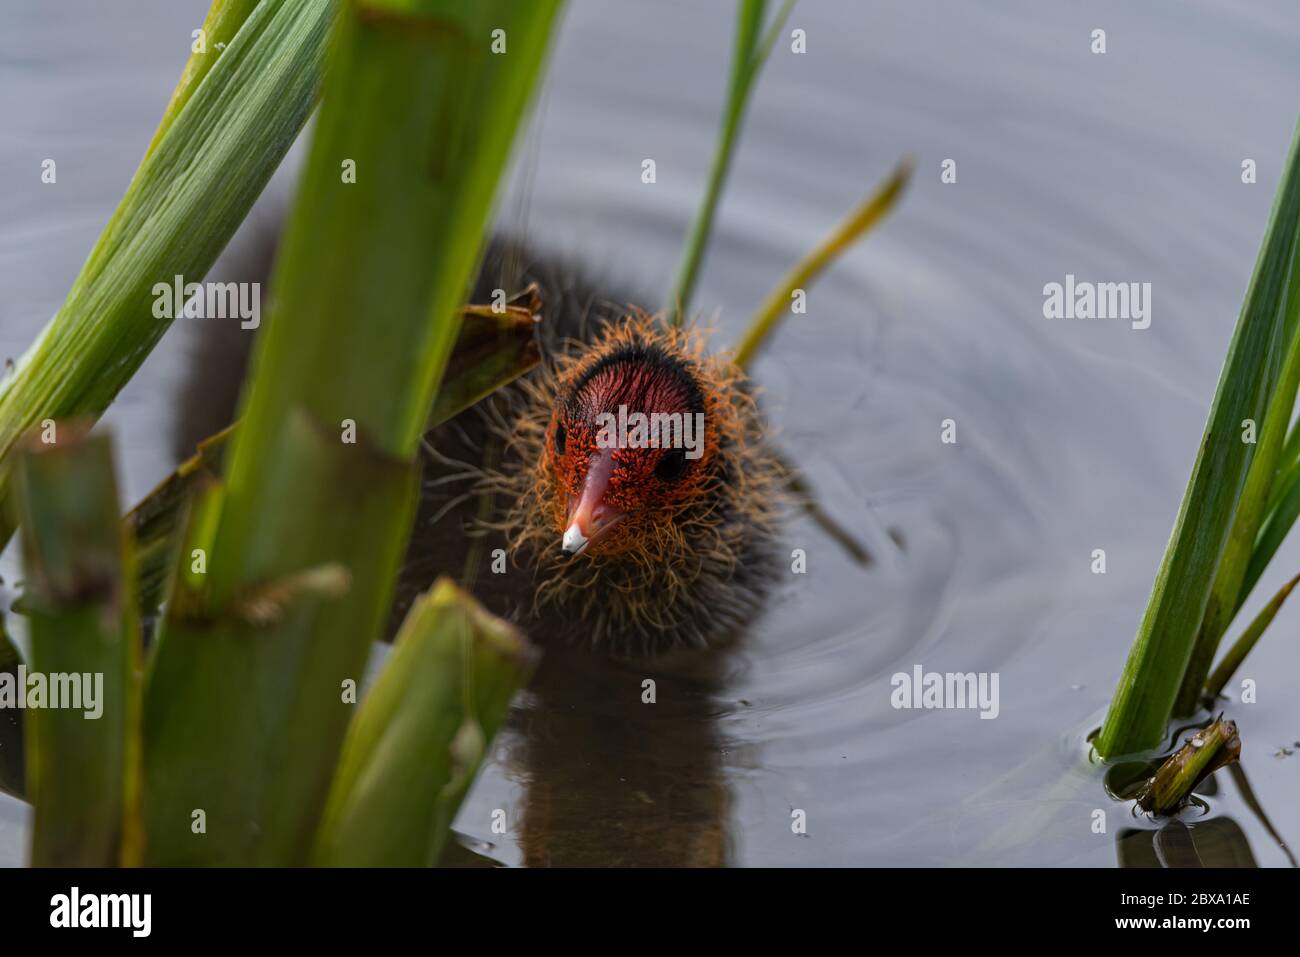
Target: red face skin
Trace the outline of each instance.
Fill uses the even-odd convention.
[[[711,419],[698,388],[691,390],[692,374],[683,368],[666,375],[662,364],[631,358],[604,365],[584,381],[581,368],[562,384],[547,434],[544,466],[554,481],[556,495],[551,507],[565,551],[572,554],[615,555],[634,548],[661,523],[672,521],[675,511],[703,493],[715,440]],[[604,412],[617,417],[620,403],[627,405],[627,412],[691,414],[693,393],[697,411],[705,412],[702,456],[694,459],[685,458],[686,448],[620,447],[602,448],[598,442],[602,424],[597,415]]]

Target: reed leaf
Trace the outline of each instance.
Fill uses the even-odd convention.
[[[221,57],[225,49],[233,42],[250,15],[263,0],[214,0],[202,26],[202,44],[192,44],[192,50],[153,138],[146,152],[146,157],[154,151],[201,83]]]
[[[1275,480],[1273,497],[1276,501],[1265,521],[1252,551],[1237,597],[1234,613],[1240,609],[1293,526],[1300,513],[1300,462],[1296,462]]]
[[[1281,477],[1291,470],[1300,460],[1300,420],[1296,420],[1290,428],[1278,459],[1273,490],[1270,495],[1267,511],[1271,513],[1280,500],[1279,486]]]
[[[1201,446],[1145,612],[1096,744],[1100,755],[1112,757],[1157,746],[1164,737],[1236,518],[1257,446],[1242,441],[1243,422],[1249,418],[1267,429],[1266,416],[1283,376],[1283,358],[1289,346],[1288,318],[1300,276],[1294,265],[1300,246],[1300,139],[1293,138],[1265,234],[1220,377]]]
[[[0,547],[11,535],[7,508],[11,454],[20,436],[44,421],[99,416],[136,371],[171,323],[153,315],[154,285],[179,275],[196,282],[204,276],[235,231],[297,135],[316,96],[328,23],[335,7],[332,0],[265,0],[249,11],[244,4],[221,4],[214,29],[223,37],[238,23],[238,30],[219,56],[211,46],[208,60],[188,65],[155,139],[57,314],[0,384]]]
[[[458,330],[462,298],[479,259],[493,196],[545,50],[558,3],[350,0],[338,16],[318,122],[273,279],[277,310],[257,342],[241,420],[226,458],[222,484],[206,491],[194,506],[146,687],[145,817],[151,863],[306,864],[352,707],[347,698],[348,684],[360,681],[372,640],[380,634],[414,511],[418,481],[417,448]],[[346,569],[350,586],[343,596],[310,589],[291,598],[270,628],[252,614],[249,599],[292,576],[334,565]],[[504,30],[509,53],[491,54],[492,31]],[[194,810],[204,810],[205,834],[191,830]],[[196,549],[210,561],[201,573],[191,561]]]
[[[29,617],[30,653],[28,666],[17,666],[19,694],[43,684],[45,699],[25,712],[26,794],[34,809],[31,834],[31,863],[37,866],[107,866],[138,863],[140,856],[140,632],[131,592],[129,544],[122,531],[110,441],[103,435],[87,438],[70,425],[62,425],[60,443],[44,447],[34,441],[19,455],[16,503],[23,529],[22,553],[26,582],[22,608]],[[51,697],[58,686],[73,699],[56,702]]]
[[[507,713],[511,697],[531,673],[535,656],[519,632],[488,613],[449,580],[442,579],[412,606],[397,637],[393,651],[350,726],[317,841],[314,863],[338,866],[432,866],[438,863],[456,812]]]
[[[1274,484],[1280,454],[1300,383],[1300,342],[1296,320],[1300,308],[1300,255],[1300,243],[1296,243],[1282,307],[1287,348],[1282,371],[1257,434],[1258,445],[1243,488],[1227,543],[1221,556],[1204,614],[1174,707],[1176,716],[1190,716],[1198,709],[1207,675],[1221,639],[1238,607],[1245,575],[1264,519]]]
[[[1218,697],[1228,682],[1271,623],[1292,591],[1300,581],[1300,574],[1285,584],[1261,610],[1239,638],[1229,649],[1205,683],[1203,695],[1211,699]]]
[[[794,0],[785,0],[766,36],[761,34],[767,0],[741,0],[738,4],[728,92],[719,133],[703,198],[685,242],[673,293],[667,305],[674,325],[680,325],[688,313],[703,256],[709,240],[715,215],[725,184],[753,85],[777,38],[794,4]]]
[[[733,360],[738,367],[746,368],[770,337],[781,320],[790,313],[791,295],[795,289],[806,288],[841,254],[882,220],[895,206],[910,178],[913,167],[911,159],[904,159],[880,187],[863,201],[812,250],[796,263],[771,291],[760,307],[734,351]]]

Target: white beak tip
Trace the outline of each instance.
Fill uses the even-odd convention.
[[[581,553],[589,543],[589,539],[585,536],[575,521],[565,532],[562,539],[562,550],[569,555],[576,555]]]

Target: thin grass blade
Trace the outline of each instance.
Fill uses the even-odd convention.
[[[795,1],[785,0],[766,36],[761,34],[767,0],[741,0],[738,4],[728,93],[718,138],[703,199],[686,239],[674,289],[667,306],[674,325],[680,325],[688,313],[702,261],[712,230],[712,225],[726,181],[753,86]]]
[[[1300,462],[1292,465],[1275,483],[1275,496],[1277,500],[1262,528],[1252,551],[1237,598],[1234,615],[1248,597],[1300,515]]]
[[[1300,581],[1299,574],[1281,588],[1261,610],[1239,638],[1229,649],[1207,680],[1203,695],[1212,699],[1219,696],[1228,682],[1271,623],[1292,591]]]
[[[789,313],[791,295],[795,289],[806,288],[841,254],[882,220],[895,206],[910,178],[913,166],[911,159],[904,159],[882,185],[856,208],[816,247],[797,263],[777,284],[759,309],[735,350],[733,361],[742,368],[746,368],[770,337],[781,320]]]

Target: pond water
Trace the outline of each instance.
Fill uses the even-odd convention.
[[[732,340],[778,276],[908,152],[918,170],[899,210],[810,290],[807,315],[792,317],[755,369],[783,447],[808,475],[820,500],[875,556],[865,569],[808,521],[789,526],[789,548],[805,550],[808,568],[775,591],[748,640],[704,666],[618,665],[556,650],[525,694],[456,822],[467,846],[501,863],[727,863],[748,865],[1164,864],[1233,860],[1277,867],[1292,863],[1257,811],[1286,839],[1300,840],[1300,710],[1292,690],[1300,665],[1300,604],[1285,608],[1245,669],[1258,683],[1258,703],[1227,706],[1243,735],[1242,774],[1218,773],[1198,808],[1162,830],[1106,796],[1085,751],[1116,681],[1176,513],[1295,123],[1300,75],[1300,20],[1292,0],[1239,4],[1201,0],[1046,6],[1035,2],[866,4],[800,2],[788,25],[807,31],[806,54],[780,43],[758,84],[695,304],[715,313],[721,341]],[[547,249],[578,254],[596,270],[651,289],[667,288],[708,167],[726,77],[732,5],[572,2],[502,220]],[[93,0],[9,0],[0,18],[0,357],[19,354],[58,305],[130,176],[161,111],[207,3],[135,0],[129,21]],[[168,431],[185,365],[185,330],[175,328],[105,418],[118,437],[126,495],[135,500],[171,467]],[[1150,325],[1043,318],[1044,284],[1078,281],[1150,283]],[[997,674],[998,712],[893,708],[893,675],[923,671]],[[22,862],[24,808],[0,795],[0,862]],[[1251,614],[1300,564],[1300,540],[1286,545],[1245,609]],[[269,219],[291,186],[294,154],[254,218]],[[40,185],[40,161],[58,158],[58,188]],[[657,680],[657,704],[641,704],[643,679]],[[657,183],[641,183],[642,159],[656,159]],[[1243,160],[1256,161],[1258,183],[1242,183]],[[494,810],[506,811],[507,834],[492,833]],[[1106,54],[1090,52],[1097,28],[1106,30]],[[0,571],[9,583],[17,573],[11,548]],[[956,161],[956,183],[940,181],[947,159]],[[1094,574],[1094,549],[1105,549],[1106,573]],[[950,418],[957,441],[940,441]]]

